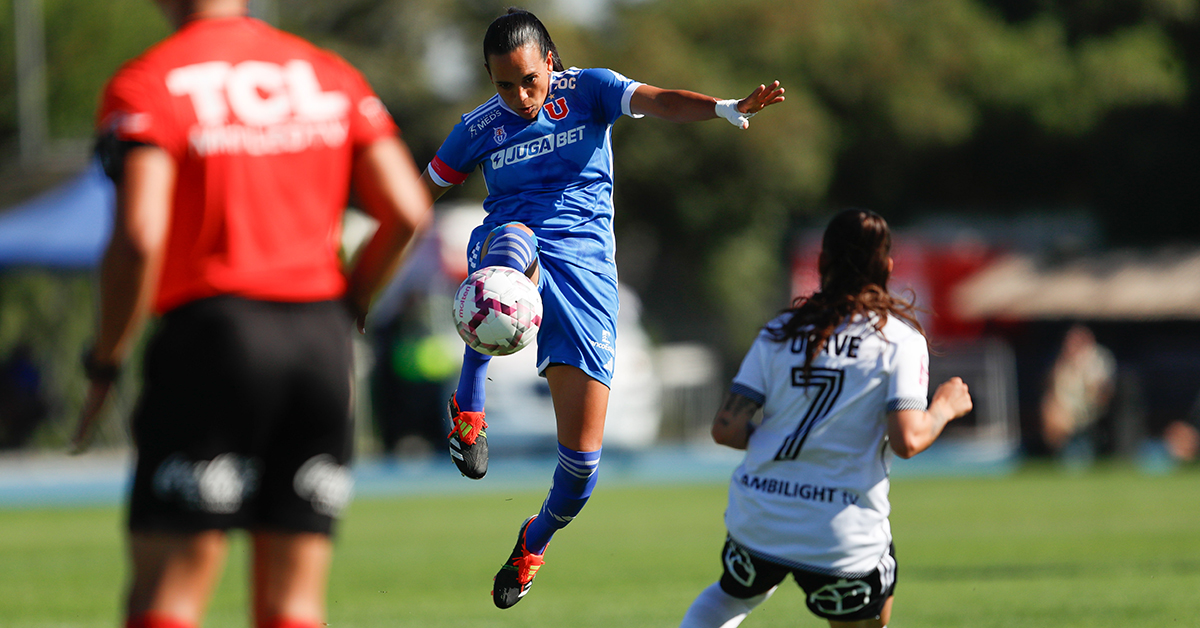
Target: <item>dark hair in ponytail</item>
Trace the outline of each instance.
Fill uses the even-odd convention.
[[[484,36],[483,47],[485,65],[491,55],[504,55],[530,44],[536,44],[543,56],[548,52],[552,54],[554,72],[565,70],[556,47],[543,23],[531,12],[511,6],[505,14],[495,19],[489,26]]]
[[[819,265],[820,287],[815,294],[795,299],[789,311],[793,314],[781,327],[768,329],[771,338],[781,343],[807,334],[805,378],[811,374],[811,364],[838,326],[850,316],[875,314],[874,329],[880,332],[887,322],[889,315],[894,315],[907,322],[924,335],[924,331],[915,316],[915,305],[889,292],[887,286],[890,273],[888,266],[891,243],[891,233],[886,221],[876,213],[861,209],[848,209],[840,212],[833,218],[824,233]]]

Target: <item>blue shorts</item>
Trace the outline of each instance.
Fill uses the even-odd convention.
[[[619,306],[616,272],[598,273],[539,252],[538,261],[540,267],[539,288],[543,303],[542,323],[536,339],[538,373],[544,376],[545,369],[553,363],[578,367],[592,378],[611,388],[615,357],[617,315]],[[468,247],[468,273],[478,269],[482,244],[495,225],[485,224],[473,230]]]

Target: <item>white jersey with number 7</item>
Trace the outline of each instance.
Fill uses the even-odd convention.
[[[777,342],[768,335],[791,315],[786,313],[765,326],[744,359],[730,391],[763,405],[763,421],[750,437],[743,462],[733,473],[725,522],[731,536],[750,551],[784,565],[841,576],[857,576],[875,569],[891,543],[888,494],[891,451],[887,444],[888,411],[926,408],[928,392],[928,354],[926,338],[906,323],[891,316],[880,334],[862,316],[842,323],[814,359],[810,373],[805,374],[805,337]]]

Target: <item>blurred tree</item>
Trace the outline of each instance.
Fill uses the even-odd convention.
[[[13,142],[17,134],[17,108],[15,50],[14,14],[11,0],[0,0],[0,84],[4,88],[0,88],[0,146]]]
[[[976,183],[1028,169],[1029,151],[1081,143],[1102,122],[1134,108],[1178,111],[1187,96],[1188,76],[1171,37],[1173,28],[1191,27],[1191,1],[1150,0],[1142,3],[1030,2],[1020,19],[1009,18],[999,7],[974,0],[804,0],[789,2],[675,0],[629,6],[595,58],[640,80],[663,86],[692,88],[725,97],[742,96],[760,82],[781,79],[788,90],[786,106],[763,113],[743,135],[714,124],[677,127],[641,122],[617,133],[619,230],[646,229],[658,234],[662,261],[642,289],[653,296],[646,304],[667,335],[697,336],[702,318],[720,311],[732,354],[737,354],[765,318],[785,303],[781,265],[790,225],[828,206],[861,205],[881,211],[897,223],[927,204],[990,205],[996,201]],[[960,168],[958,156],[985,137],[1003,144],[1007,120],[1026,130],[1016,138],[1006,170]],[[1136,5],[1117,19],[1100,19],[1093,5]],[[1050,185],[1057,177],[1053,170],[1035,175]]]
[[[396,119],[415,157],[423,163],[430,159],[458,118],[488,97],[489,84],[478,51],[484,29],[500,8],[492,3],[478,0],[350,0],[334,3],[317,0],[285,0],[282,26],[340,54],[362,71]],[[467,194],[479,199],[485,194],[481,181],[471,181]]]
[[[169,33],[168,25],[151,2],[143,0],[107,0],[103,2],[80,2],[76,0],[43,0],[45,4],[49,113],[49,126],[52,137],[86,137],[91,136],[98,95],[103,83],[120,65]]]
[[[1151,0],[1123,2],[1098,2],[1030,0],[991,0],[1009,23],[1020,26],[1035,20],[1053,20],[1061,24],[1065,39],[1072,44],[1115,37],[1131,43],[1135,37],[1164,39],[1170,57],[1163,60],[1186,86],[1180,97],[1154,101],[1115,102],[1086,133],[1062,134],[1047,132],[1027,119],[999,109],[984,110],[984,121],[974,136],[960,145],[916,155],[900,173],[906,183],[888,201],[897,208],[930,205],[952,207],[987,203],[996,206],[1074,205],[1094,209],[1111,245],[1161,245],[1169,242],[1194,244],[1200,240],[1200,188],[1193,183],[1195,171],[1200,170],[1200,97],[1195,88],[1200,78],[1200,27],[1196,0]],[[873,173],[860,159],[856,167],[839,170],[845,176],[834,188],[834,194],[861,186]],[[1126,55],[1092,59],[1092,70],[1105,70],[1105,65],[1127,64],[1134,55],[1130,45]],[[1113,79],[1107,86],[1132,92],[1130,82]]]
[[[85,138],[91,135],[98,96],[104,81],[123,63],[169,33],[167,24],[151,1],[145,0],[107,0],[101,3],[82,0],[41,0],[43,5],[49,133],[52,138]],[[0,84],[6,87],[0,90],[0,144],[10,142],[17,132],[13,19],[13,0],[0,0]]]

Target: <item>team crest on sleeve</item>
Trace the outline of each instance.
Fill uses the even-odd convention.
[[[506,140],[507,136],[506,132],[503,125],[502,125],[494,129],[493,139],[497,145],[501,144]]]

